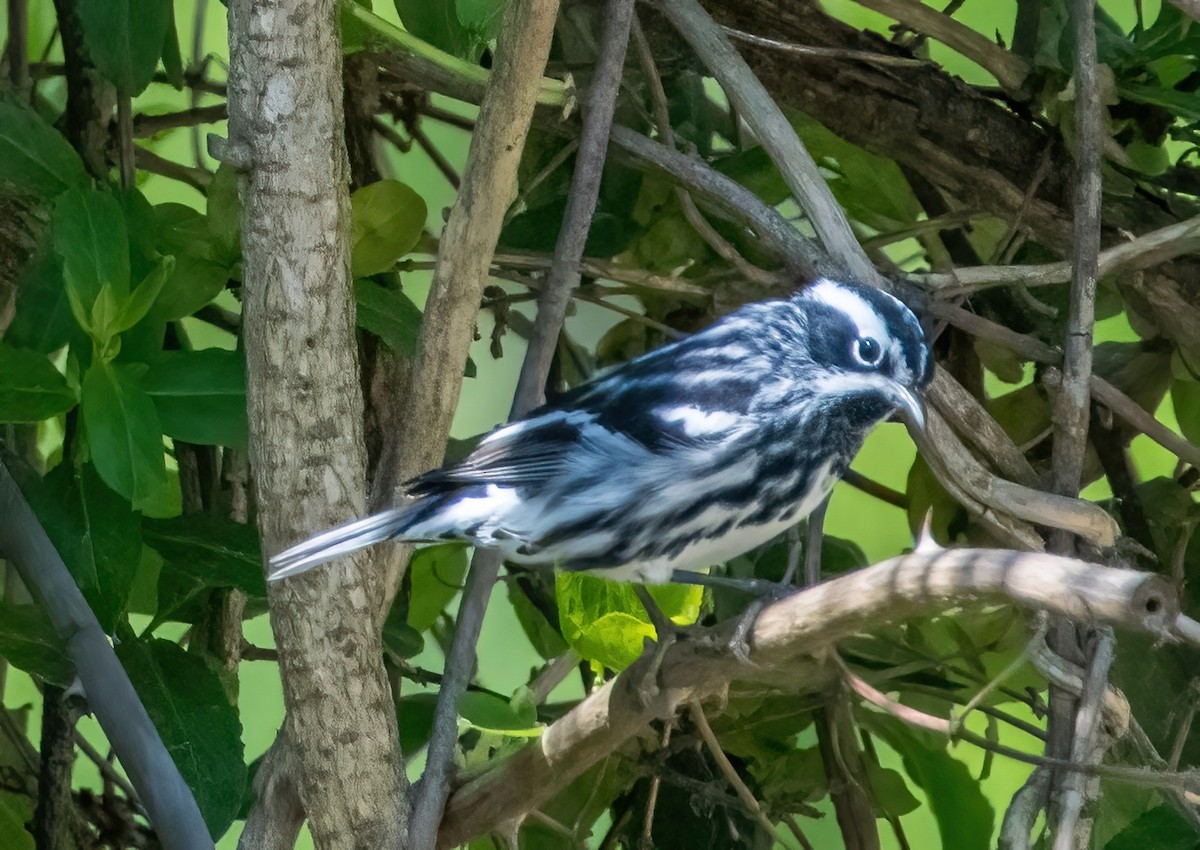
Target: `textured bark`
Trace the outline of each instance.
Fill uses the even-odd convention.
[[[348,245],[348,171],[343,135],[342,66],[332,0],[237,0],[230,4],[230,139],[223,155],[247,170],[243,178],[244,331],[247,356],[251,450],[260,530],[266,552],[273,553],[311,532],[364,512],[366,482]],[[286,733],[295,758],[287,760],[318,847],[386,848],[400,845],[407,821],[407,784],[400,765],[395,717],[379,644],[381,580],[367,552],[268,590],[287,708]],[[279,812],[278,828],[291,830],[292,812]]]

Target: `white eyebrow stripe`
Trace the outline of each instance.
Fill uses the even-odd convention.
[[[809,287],[804,294],[815,299],[844,314],[856,325],[859,337],[868,336],[874,338],[886,347],[890,347],[891,337],[877,312],[864,300],[854,292],[827,279],[822,279]]]

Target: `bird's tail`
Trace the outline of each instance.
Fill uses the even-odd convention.
[[[400,535],[411,523],[413,511],[403,508],[394,508],[364,518],[348,522],[318,534],[272,557],[269,564],[268,576],[269,580],[277,580],[298,574],[318,565],[374,544]]]

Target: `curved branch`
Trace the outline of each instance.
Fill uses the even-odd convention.
[[[1000,550],[963,549],[909,554],[829,581],[769,605],[758,617],[749,636],[750,666],[739,662],[727,644],[735,624],[729,623],[668,648],[659,667],[660,699],[648,705],[639,696],[639,680],[649,671],[648,656],[643,658],[546,729],[542,736],[503,764],[460,788],[451,798],[440,836],[440,847],[455,846],[539,807],[579,774],[635,736],[648,732],[651,720],[671,715],[682,703],[720,693],[733,681],[780,682],[782,670],[793,688],[811,693],[827,682],[827,668],[811,659],[859,631],[968,603],[1011,602],[1088,621],[1100,621],[1152,634],[1160,639],[1200,641],[1200,627],[1179,614],[1178,599],[1168,582],[1152,574],[1112,568],[1051,555]]]

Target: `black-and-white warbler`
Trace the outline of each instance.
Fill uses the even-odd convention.
[[[456,539],[499,550],[511,562],[595,571],[616,579],[655,583],[669,581],[674,571],[700,571],[760,545],[804,517],[830,492],[873,426],[900,409],[918,426],[924,423],[920,394],[931,378],[932,358],[918,319],[900,301],[876,289],[821,279],[789,299],[748,304],[693,336],[649,352],[567,392],[555,401],[491,432],[464,461],[428,472],[409,483],[407,504],[323,532],[271,558],[271,578],[282,578],[383,540],[427,541]]]

